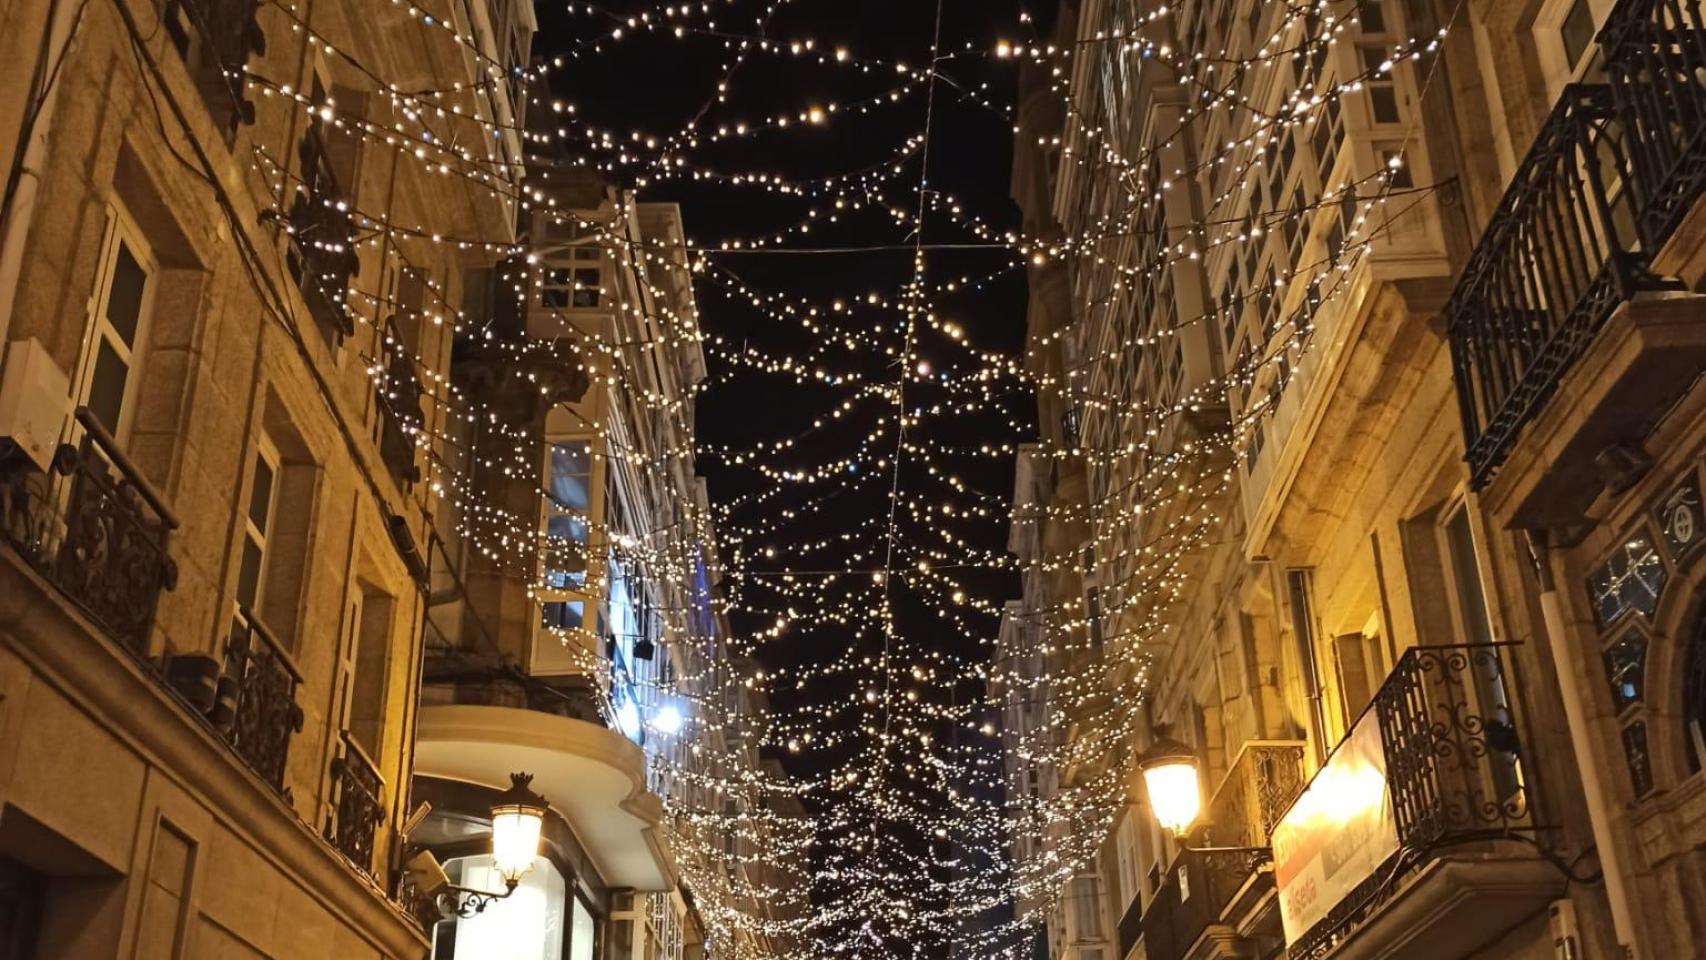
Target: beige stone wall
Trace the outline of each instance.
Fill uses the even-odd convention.
[[[356,55],[348,59],[313,51],[282,6],[261,5],[268,53],[249,62],[252,74],[295,90],[308,90],[318,62],[347,129],[330,137],[351,158],[353,201],[360,213],[449,238],[444,242],[365,231],[349,300],[357,319],[353,336],[334,337],[311,317],[284,264],[289,241],[267,211],[290,208],[305,110],[285,96],[252,86],[258,121],[225,137],[160,23],[157,5],[135,0],[90,0],[65,63],[14,311],[0,329],[9,341],[36,339],[69,377],[83,354],[103,240],[113,217],[122,218],[151,258],[153,303],[137,355],[138,386],[121,445],[183,523],[170,540],[178,584],[161,597],[149,653],[223,655],[241,561],[243,514],[261,435],[276,445],[283,470],[260,616],[279,637],[303,677],[295,697],[305,721],[290,743],[285,800],[271,793],[153,677],[73,615],[43,619],[64,604],[50,585],[8,565],[1,594],[12,617],[1,625],[7,712],[0,835],[37,820],[89,868],[87,905],[51,910],[44,936],[71,938],[73,956],[334,957],[417,956],[421,937],[385,900],[394,878],[395,827],[409,812],[407,789],[424,599],[386,524],[399,515],[423,557],[434,503],[431,483],[401,484],[381,459],[375,438],[380,413],[368,370],[382,347],[376,324],[396,312],[393,275],[406,264],[429,277],[412,349],[423,375],[446,370],[463,273],[509,239],[508,207],[489,186],[453,173],[430,173],[398,144],[348,134],[361,119],[388,126],[401,118],[377,87],[447,87],[472,75],[469,53],[434,37],[399,5],[323,0],[293,7],[322,40]],[[347,729],[378,765],[384,815],[368,880],[322,840],[336,794],[333,772]],[[0,157],[7,161],[47,4],[15,1],[0,9]],[[57,646],[103,663],[140,705],[133,710],[87,685],[106,675],[60,670],[34,652]],[[161,935],[167,916],[179,916],[180,954]],[[474,126],[448,122],[437,130],[449,138]],[[444,426],[436,407],[425,416],[429,434]]]

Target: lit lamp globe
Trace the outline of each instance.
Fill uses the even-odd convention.
[[[498,797],[491,811],[493,867],[511,890],[539,856],[544,818],[548,805],[544,798],[530,790],[532,775],[525,773],[511,773],[512,786]]]
[[[1138,767],[1143,777],[1152,810],[1157,822],[1177,836],[1184,837],[1197,819],[1201,809],[1200,779],[1196,754],[1188,745],[1169,737],[1160,737],[1138,758]]]

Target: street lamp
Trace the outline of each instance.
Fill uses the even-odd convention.
[[[1185,837],[1199,816],[1202,806],[1198,760],[1194,751],[1186,744],[1167,736],[1161,736],[1138,757],[1138,767],[1143,776],[1151,807],[1157,822],[1180,838]]]
[[[529,789],[533,776],[527,773],[512,773],[510,787],[500,795],[491,809],[492,846],[492,866],[506,886],[503,893],[495,893],[451,885],[444,885],[436,895],[439,911],[446,916],[469,917],[482,912],[494,901],[504,899],[514,893],[522,876],[530,869],[539,855],[544,818],[548,808],[547,800]]]

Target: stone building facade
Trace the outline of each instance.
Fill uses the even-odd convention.
[[[1031,673],[1076,690],[1053,709],[1092,708],[1105,722],[1056,722],[1069,741],[1050,757],[1100,756],[1118,784],[1056,771],[1069,805],[1094,804],[1106,824],[1043,899],[1051,958],[1696,956],[1701,878],[1701,634],[1695,554],[1705,313],[1698,312],[1693,119],[1705,101],[1696,13],[1669,3],[1325,3],[1296,9],[1232,0],[1159,5],[1086,0],[1063,6],[1052,49],[1077,51],[1069,69],[1037,70],[1022,105],[1014,187],[1035,247],[1028,363],[1059,372],[1041,392],[1041,441],[1024,459],[1050,464],[1042,492],[1015,500],[1015,544],[1081,514],[1089,527],[1033,554],[1054,579],[1014,608],[1052,657],[1081,646],[1100,665],[1036,664]],[[1199,762],[1203,813],[1182,839],[1159,827],[1137,770],[1143,751],[1164,735],[1188,743]],[[1211,86],[1196,50],[1246,63]]]
[[[400,828],[408,817],[429,541],[442,410],[427,394],[447,371],[464,275],[510,245],[520,156],[509,67],[524,65],[534,22],[527,4],[116,2],[15,4],[0,12],[0,112],[5,116],[0,388],[0,678],[5,714],[0,782],[4,928],[9,956],[419,957],[427,947],[422,928],[398,902]],[[412,101],[402,90],[461,91]],[[452,29],[423,29],[426,14]]]

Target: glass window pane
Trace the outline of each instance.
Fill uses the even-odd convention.
[[[245,534],[237,592],[237,602],[241,607],[251,610],[256,607],[262,559],[261,546]]]
[[[1588,0],[1576,0],[1569,10],[1560,28],[1561,39],[1564,45],[1567,61],[1572,68],[1579,62],[1593,40],[1595,31],[1592,12]]]
[[[545,628],[571,630],[580,628],[584,622],[584,603],[580,601],[561,601],[542,604],[542,622]]]
[[[1491,630],[1479,574],[1478,563],[1466,508],[1459,507],[1448,521],[1446,532],[1453,576],[1459,603],[1465,643],[1488,643],[1492,641]]]
[[[124,242],[119,240],[106,312],[109,321],[126,346],[134,347],[143,296],[147,275]]]
[[[105,337],[100,337],[95,367],[88,393],[87,405],[109,432],[117,434],[123,405],[129,366]]]
[[[573,510],[583,512],[589,509],[590,448],[584,441],[554,444],[551,453],[551,477],[549,494],[558,505]]]
[[[551,515],[547,522],[547,533],[554,547],[561,547],[566,544],[587,544],[589,525],[584,517],[568,514]]]
[[[569,960],[593,960],[595,954],[597,925],[595,919],[584,902],[576,896],[573,900],[573,924],[571,934]]]
[[[249,508],[249,518],[264,537],[268,534],[271,492],[274,479],[273,469],[266,459],[257,453],[254,476],[251,489]]]
[[[477,915],[437,926],[433,957],[441,960],[562,960],[567,883],[551,861],[541,857],[521,878],[512,894],[493,902]],[[453,883],[479,890],[502,891],[505,884],[491,863],[490,854],[449,860],[444,866]]]

